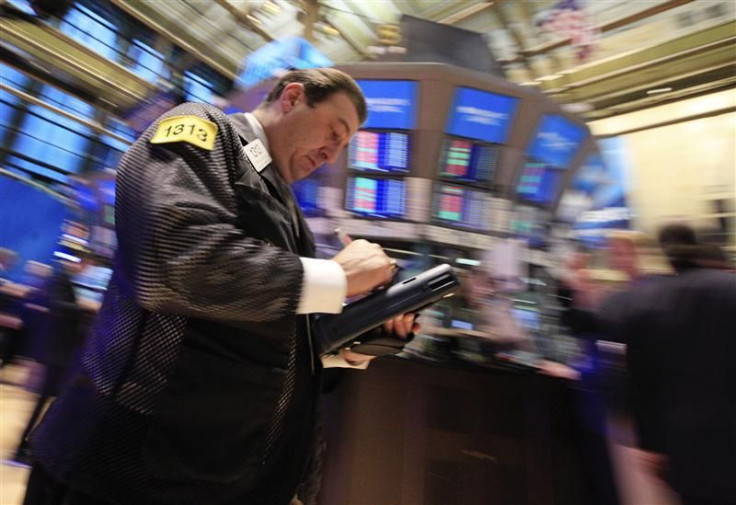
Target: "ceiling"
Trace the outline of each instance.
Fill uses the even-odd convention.
[[[467,0],[296,0],[181,0],[177,2],[156,2],[148,0],[111,0],[115,4],[176,43],[185,44],[205,61],[227,75],[236,76],[246,56],[270,40],[294,35],[303,36],[338,64],[376,58],[369,48],[378,45],[379,25],[399,23],[402,13],[481,33],[510,81],[523,85],[534,86],[588,119],[598,119],[733,86],[736,79],[736,3],[726,0],[577,1],[593,30],[594,41],[586,58],[580,59],[580,48],[563,36],[541,28],[539,23],[557,2],[546,0],[505,0],[490,2]]]
[[[201,61],[229,78],[237,77],[247,56],[268,42],[290,36],[303,36],[337,64],[375,59],[381,31],[398,24],[403,13],[482,34],[508,80],[524,86],[533,86],[587,120],[595,120],[733,87],[736,80],[736,3],[731,0],[577,0],[593,38],[586,55],[566,36],[543,28],[540,23],[557,3],[550,0],[499,0],[495,2],[464,0],[108,0],[159,34],[157,44],[175,44],[191,55],[189,65]],[[130,107],[146,98],[156,86],[62,35],[52,26],[1,18],[2,48],[13,46],[14,53],[3,52],[4,57],[18,57],[45,70],[45,80],[58,79],[60,86],[69,80],[92,100],[104,96],[113,109]]]

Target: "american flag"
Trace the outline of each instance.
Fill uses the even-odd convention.
[[[585,60],[592,53],[593,45],[598,37],[598,32],[576,0],[562,0],[549,10],[544,16],[538,24],[543,29],[571,40],[573,46],[577,48],[577,56],[579,60]]]

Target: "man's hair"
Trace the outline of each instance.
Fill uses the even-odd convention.
[[[659,246],[665,249],[672,246],[693,246],[697,245],[697,238],[694,229],[688,225],[683,223],[671,223],[660,228],[658,235]]]
[[[660,228],[658,235],[658,241],[668,260],[676,272],[681,273],[698,267],[697,259],[700,252],[696,235],[695,230],[687,224],[681,223],[671,223]]]
[[[301,83],[304,87],[307,103],[311,107],[330,98],[334,93],[344,92],[355,106],[361,124],[365,121],[367,114],[367,108],[365,98],[358,84],[348,74],[333,68],[315,68],[289,71],[281,77],[265,98],[261,105],[273,103],[280,97],[285,87],[291,83]]]

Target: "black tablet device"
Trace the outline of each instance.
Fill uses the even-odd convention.
[[[384,290],[378,291],[345,306],[342,313],[322,316],[316,322],[315,341],[322,355],[353,345],[361,335],[379,326],[383,323],[399,315],[418,311],[459,290],[460,282],[455,271],[450,265],[442,264],[391,286]]]

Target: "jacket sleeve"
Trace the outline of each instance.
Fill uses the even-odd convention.
[[[303,272],[298,256],[247,235],[247,218],[238,215],[234,186],[241,174],[238,169],[238,158],[241,152],[240,142],[226,117],[216,108],[201,104],[183,104],[166,113],[139,138],[121,160],[117,178],[116,219],[118,238],[118,264],[122,271],[123,288],[132,293],[139,304],[149,310],[231,322],[270,321],[294,314],[300,293]],[[150,144],[160,120],[174,116],[196,116],[218,125],[214,148],[209,150],[185,142]]]

